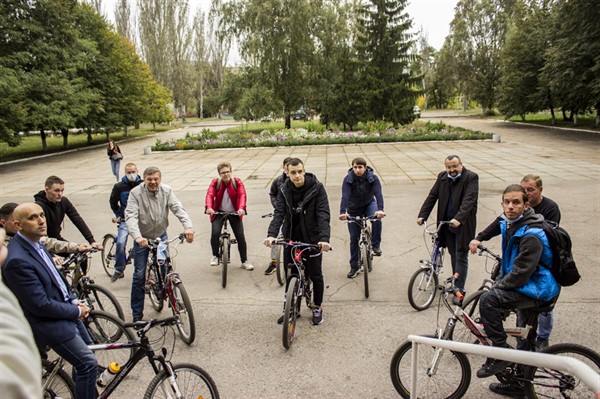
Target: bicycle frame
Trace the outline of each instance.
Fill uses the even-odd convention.
[[[441,247],[439,239],[439,233],[443,225],[449,224],[449,221],[443,221],[438,223],[437,228],[433,231],[427,229],[433,224],[425,224],[424,235],[424,240],[427,247],[427,242],[426,237],[427,235],[431,236],[431,243],[430,258],[426,260],[420,260],[420,263],[424,265],[423,267],[431,270],[435,273],[439,275],[442,271],[443,267],[443,259],[445,251],[445,248]]]
[[[170,306],[177,312],[176,299],[173,292],[173,284],[181,282],[181,280],[178,273],[168,268],[166,276],[163,276],[162,270],[163,266],[158,259],[158,246],[161,240],[149,240],[150,252],[150,265],[158,279],[159,286],[162,287],[162,299],[168,301]],[[184,236],[182,234],[164,243],[168,244],[178,239],[182,241]]]

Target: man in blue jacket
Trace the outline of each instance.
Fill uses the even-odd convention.
[[[352,167],[343,181],[342,186],[342,192],[339,220],[347,220],[349,216],[374,216],[378,219],[385,217],[384,204],[380,180],[375,174],[372,168],[368,166],[365,159],[359,157],[352,160]],[[350,237],[350,270],[346,277],[353,278],[359,273],[358,258],[360,230],[360,226],[356,223],[350,222],[348,226]],[[382,252],[380,246],[381,242],[382,226],[381,220],[372,222],[372,237],[371,241],[373,252],[375,256],[381,256]]]
[[[537,324],[537,315],[535,308],[549,305],[560,294],[560,287],[554,278],[550,269],[552,262],[552,252],[547,237],[541,225],[544,219],[533,211],[524,188],[517,184],[507,186],[503,194],[502,199],[503,213],[499,222],[502,239],[502,261],[500,274],[492,289],[481,296],[480,305],[480,313],[482,322],[487,335],[494,347],[508,347],[507,336],[503,327],[503,316],[505,309],[518,309],[517,318],[517,325],[522,327],[529,323],[532,328],[526,340],[519,340],[518,349],[534,349]],[[485,378],[503,371],[511,362],[488,358],[486,362],[477,373],[478,378]],[[494,392],[502,394],[515,394],[519,388],[502,383],[492,383],[489,388]],[[470,243],[470,249],[473,253],[481,241],[492,237],[479,237]]]

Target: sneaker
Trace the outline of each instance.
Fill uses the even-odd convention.
[[[494,392],[494,393],[515,398],[523,398],[526,396],[524,388],[521,384],[517,383],[491,383],[489,386],[490,391]]]
[[[499,373],[503,371],[506,367],[512,364],[511,362],[497,359],[487,358],[486,362],[482,366],[477,372],[476,374],[478,378],[486,378]]]
[[[270,275],[274,273],[276,269],[276,264],[273,262],[271,262],[265,271],[264,275]]]
[[[139,321],[143,320],[143,315],[139,315],[141,316],[133,316],[133,321],[134,323]]]
[[[321,305],[320,307],[319,307],[312,309],[312,321],[313,325],[319,325],[323,323],[323,310]]]
[[[211,259],[210,264],[212,266],[218,266],[219,261],[217,256],[213,256]]]
[[[382,254],[382,252],[380,248],[378,247],[374,247],[372,248],[373,254],[373,256],[381,256]]]
[[[124,273],[115,270],[114,274],[111,277],[111,282],[113,283],[117,281],[119,279],[124,278]]]
[[[242,263],[241,268],[242,268],[249,271],[254,270],[254,268],[252,264],[248,261],[246,261]]]
[[[539,336],[536,341],[536,349],[535,347],[536,352],[540,352],[547,348],[549,345],[549,343],[548,339],[539,338]]]
[[[359,269],[358,268],[354,269],[352,268],[348,274],[347,273],[347,278],[354,278],[358,275],[359,271]]]

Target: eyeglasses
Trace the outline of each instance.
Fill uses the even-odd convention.
[[[231,171],[222,171],[218,174],[222,175],[226,175],[231,173]]]

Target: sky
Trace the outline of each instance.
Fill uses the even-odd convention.
[[[428,41],[431,46],[438,50],[442,48],[445,38],[449,31],[449,25],[453,18],[454,14],[454,8],[459,0],[411,0],[406,10],[409,15],[413,20],[413,31],[416,32],[422,27],[428,37]],[[189,0],[192,15],[198,7],[207,12],[210,8],[212,0]],[[111,19],[113,19],[115,0],[104,0],[102,3],[106,14]],[[135,0],[129,0],[131,4],[135,4]]]

